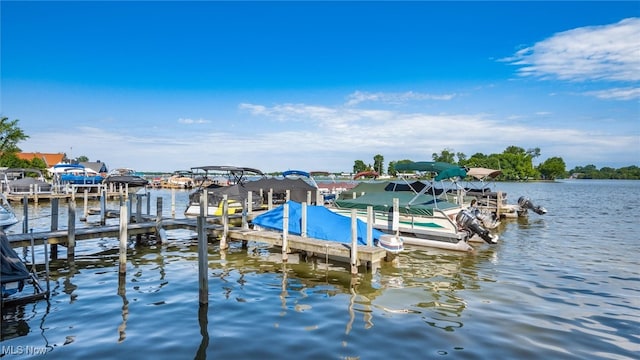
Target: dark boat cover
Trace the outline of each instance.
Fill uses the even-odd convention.
[[[4,231],[0,231],[1,249],[1,284],[28,279],[30,277],[30,273],[25,264],[21,260],[16,252],[11,246],[7,237]]]
[[[308,237],[318,239],[350,244],[352,243],[351,234],[351,218],[337,214],[322,206],[307,205],[307,228],[306,233]],[[254,218],[251,222],[265,228],[282,231],[283,225],[284,206],[279,206]],[[288,233],[296,235],[301,235],[302,216],[302,207],[300,203],[293,201],[288,201],[289,207],[289,226]],[[359,219],[357,221],[357,232],[358,244],[363,245],[367,245],[367,224]],[[372,238],[376,243],[384,233],[377,229],[373,229]]]
[[[108,175],[103,181],[103,183],[107,184],[111,183],[124,185],[127,184],[130,186],[145,186],[149,184],[149,181],[142,177],[133,175]]]
[[[290,200],[297,202],[307,202],[307,192],[311,190],[311,202],[315,204],[317,188],[300,178],[295,179],[289,178],[277,179],[279,178],[263,178],[258,180],[245,182],[244,186],[248,189],[258,193],[262,188],[264,201],[266,203],[266,198],[269,191],[271,188],[273,191],[273,200],[277,203],[279,202],[284,203],[286,195],[286,190],[290,190]]]

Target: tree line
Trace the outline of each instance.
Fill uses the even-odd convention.
[[[479,167],[502,170],[502,174],[496,179],[503,181],[553,180],[566,178],[589,179],[640,179],[640,167],[633,165],[617,169],[606,167],[598,169],[593,165],[579,166],[567,171],[565,162],[561,157],[555,156],[547,159],[534,167],[533,160],[542,154],[539,148],[526,149],[516,146],[509,146],[501,153],[488,155],[481,153],[476,153],[469,157],[463,153],[447,148],[438,153],[432,153],[432,160],[436,162],[444,162],[468,168]],[[366,164],[361,160],[355,160],[353,168],[354,173],[366,171],[374,171],[381,175],[384,174],[384,157],[378,154],[373,157],[373,164]],[[411,159],[389,161],[385,174],[395,177],[399,174],[395,169],[397,164],[412,162]]]

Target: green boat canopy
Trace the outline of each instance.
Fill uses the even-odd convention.
[[[458,165],[442,162],[434,162],[423,161],[419,162],[405,162],[396,164],[394,168],[398,171],[413,171],[432,172],[437,173],[437,176],[433,179],[437,181],[457,177],[464,178],[466,175],[466,170]]]

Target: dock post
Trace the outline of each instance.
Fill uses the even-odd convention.
[[[284,203],[283,206],[283,222],[282,245],[282,261],[287,263],[288,259],[288,239],[289,217],[289,203]]]
[[[146,195],[146,204],[147,206],[146,211],[146,215],[151,215],[151,198],[150,193],[148,190],[145,195]]]
[[[120,207],[119,232],[120,237],[119,248],[119,273],[122,274],[126,273],[127,252],[128,230],[128,206],[129,202],[125,194],[125,202]]]
[[[307,203],[303,202],[301,205],[301,236],[303,237],[307,237],[307,225],[308,221],[307,216]]]
[[[373,207],[371,206],[367,206],[367,246],[373,246],[373,226],[374,220]]]
[[[242,229],[248,229],[248,208],[251,208],[251,203],[250,196],[251,192],[248,193],[249,198],[244,200],[242,210],[242,214],[241,225]],[[243,244],[244,246],[244,241]]]
[[[312,193],[311,191],[307,191],[307,204],[312,204]]]
[[[135,222],[137,223],[141,223],[142,221],[142,198],[143,194],[135,194],[136,196],[136,209]]]
[[[285,192],[285,201],[289,201],[290,199],[290,191],[291,193],[290,189],[286,189]]]
[[[208,254],[207,247],[208,243],[207,239],[206,222],[206,216],[197,216],[198,250],[198,259],[199,281],[199,300],[200,304],[208,304]]]
[[[106,188],[103,188],[101,192],[100,203],[100,221],[101,225],[105,225],[106,223],[106,206],[107,192]]]
[[[70,199],[68,201],[68,232],[67,255],[67,259],[73,259],[75,254],[75,226],[76,208],[76,204],[74,200]]]
[[[394,231],[396,236],[399,236],[399,198],[394,198],[393,200],[392,221],[392,226],[391,230]]]
[[[250,216],[252,215],[253,211],[253,201],[252,196],[253,198],[253,192],[251,191],[250,190],[247,194],[247,215]]]
[[[23,233],[26,234],[28,233],[28,196],[26,193],[23,198]]]
[[[268,193],[268,210],[271,210],[273,207],[273,189],[270,189]]]
[[[352,239],[350,257],[351,270],[351,274],[354,275],[358,273],[357,262],[357,254],[358,242],[357,235],[358,237],[357,228],[357,216],[356,209],[351,209],[351,234]]]
[[[133,200],[135,200],[135,198],[133,197],[129,197],[128,193],[126,191],[122,194],[124,194],[125,204],[127,204],[127,215],[128,213],[127,223],[131,222],[132,217],[131,214],[133,214],[132,205]]]
[[[201,216],[207,217],[208,215],[208,191],[205,187],[202,192],[201,196],[200,207],[200,212]]]
[[[252,205],[251,196],[252,192],[250,190],[248,193],[248,198],[244,200],[242,211],[242,229],[245,230],[249,229],[248,220],[248,213],[247,209],[251,209],[251,203]],[[248,241],[246,240],[242,240],[242,244],[241,247],[245,250],[248,246]]]
[[[496,207],[496,218],[499,219],[501,218],[502,214],[502,209],[503,195],[502,191],[499,191],[497,194]]]
[[[136,210],[135,221],[137,224],[142,223],[142,198],[143,194],[135,194],[136,196]],[[136,235],[136,242],[140,244],[142,236],[143,235],[140,234]]]
[[[222,203],[222,218],[223,232],[222,236],[220,240],[220,251],[228,248],[227,240],[229,228],[229,224],[228,203],[228,195],[224,193]]]
[[[171,214],[172,218],[175,218],[176,212],[176,205],[175,201],[176,201],[175,193],[175,189],[173,187],[171,190]]]
[[[158,239],[160,239],[161,243],[166,243],[167,238],[166,237],[166,233],[162,226],[163,203],[163,198],[161,197],[157,197],[156,202],[157,202],[156,207],[156,234]]]
[[[87,221],[88,213],[88,189],[85,188],[84,191],[84,207],[83,216],[79,219],[82,221]]]
[[[59,216],[59,198],[53,197],[51,200],[51,223],[50,230],[53,232],[58,230]],[[51,244],[51,259],[58,259],[58,244]]]

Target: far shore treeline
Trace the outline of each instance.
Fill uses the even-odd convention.
[[[516,181],[551,180],[567,178],[584,179],[617,179],[640,180],[640,167],[633,165],[616,169],[609,167],[604,167],[597,169],[595,165],[577,166],[567,172],[563,157],[550,157],[535,167],[532,161],[540,156],[540,148],[526,149],[515,146],[509,146],[501,154],[490,154],[476,153],[469,157],[460,152],[455,153],[452,149],[445,149],[438,153],[432,153],[431,161],[448,163],[468,168],[479,167],[502,170],[502,174],[495,180],[502,181]],[[387,174],[394,177],[398,174],[394,167],[398,164],[414,161],[423,161],[424,159],[411,160],[407,159],[389,162],[385,170],[384,165],[384,157],[380,154],[373,156],[373,164],[366,164],[361,160],[356,160],[353,167],[354,173],[365,171],[374,171],[380,174]]]
[[[481,167],[501,170],[502,174],[495,180],[502,181],[520,181],[551,180],[567,178],[584,179],[615,179],[640,180],[640,168],[635,165],[619,168],[603,167],[599,169],[594,165],[577,166],[567,172],[565,163],[562,157],[555,156],[547,159],[535,166],[533,164],[534,159],[539,158],[541,153],[539,148],[525,149],[515,146],[509,146],[501,154],[490,154],[476,153],[469,157],[463,153],[448,149],[444,149],[439,153],[433,153],[431,157],[433,161],[449,163],[469,168],[474,167]],[[22,151],[18,146],[19,142],[29,138],[18,125],[19,120],[10,120],[6,117],[0,117],[0,167],[9,168],[35,168],[43,170],[48,166],[41,158],[26,160],[18,158],[17,154]],[[368,164],[361,160],[355,160],[352,170],[354,174],[365,171],[372,171],[380,175],[397,176],[396,165],[413,161],[425,161],[425,159],[406,159],[389,161],[385,169],[383,156],[378,154],[373,157],[373,164]],[[65,153],[62,161],[90,161],[86,155],[69,160]],[[425,174],[426,178],[433,174]]]

